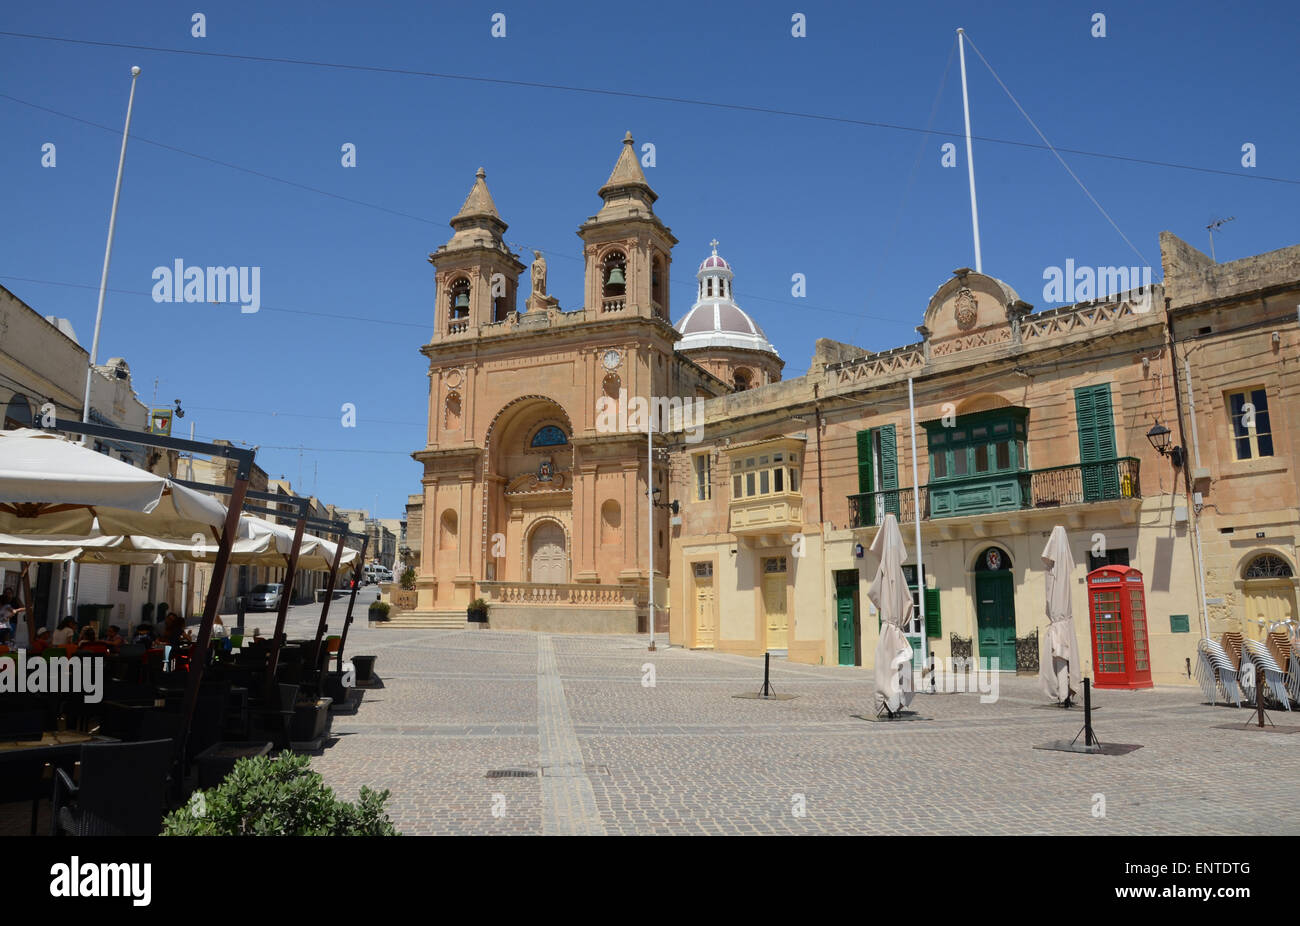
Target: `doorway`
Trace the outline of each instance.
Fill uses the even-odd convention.
[[[788,641],[787,558],[783,556],[763,559],[763,579],[762,586],[767,650],[787,650]]]
[[[1000,671],[1016,671],[1014,580],[1009,556],[1001,548],[991,547],[981,553],[976,563],[975,579],[978,656],[981,668],[990,669],[994,667]]]
[[[547,521],[538,525],[532,533],[530,543],[530,581],[536,583],[564,584],[568,575],[567,566],[566,540],[563,528],[557,522]]]
[[[862,661],[859,647],[860,633],[859,602],[859,572],[855,570],[835,570],[834,575],[838,640],[838,664],[842,666],[860,666]]]
[[[710,649],[715,647],[717,624],[714,603],[713,562],[697,562],[693,564],[695,629],[694,636],[694,648]]]

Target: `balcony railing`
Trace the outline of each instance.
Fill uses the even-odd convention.
[[[984,475],[933,482],[922,488],[920,515],[922,520],[1010,511],[1054,508],[1112,500],[1141,498],[1139,459],[1127,457],[1097,463],[1075,464],[1028,471]],[[882,522],[886,513],[893,512],[901,524],[915,521],[914,490],[910,488],[848,496],[851,527],[875,526]]]
[[[602,303],[602,313],[620,312],[624,310],[626,303],[625,298],[621,297],[604,299]]]
[[[590,607],[636,607],[640,598],[637,587],[628,585],[566,584],[482,581],[478,584],[488,604],[548,605]]]

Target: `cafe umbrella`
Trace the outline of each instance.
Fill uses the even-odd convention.
[[[1042,559],[1047,568],[1045,576],[1046,600],[1046,613],[1049,620],[1044,643],[1044,657],[1040,661],[1040,679],[1044,694],[1067,707],[1071,697],[1079,692],[1081,687],[1081,676],[1072,611],[1071,586],[1074,563],[1065,529],[1058,525],[1053,528],[1042,554]]]
[[[868,596],[881,615],[880,637],[875,651],[874,674],[874,706],[877,714],[883,711],[892,717],[913,699],[913,686],[911,664],[913,652],[902,630],[912,618],[914,603],[902,567],[907,555],[897,520],[893,513],[887,513],[869,548],[879,561],[874,581],[868,591]]]

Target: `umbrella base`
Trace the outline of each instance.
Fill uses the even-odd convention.
[[[799,695],[786,693],[772,693],[765,695],[758,692],[749,692],[731,695],[735,698],[761,700],[770,700],[781,701],[796,699]]]
[[[932,719],[919,715],[916,711],[903,710],[894,712],[892,717],[883,712],[878,715],[851,715],[856,719],[877,723],[893,723],[913,721],[926,721]]]
[[[1057,740],[1048,743],[1034,746],[1033,749],[1089,754],[1115,756],[1128,754],[1143,747],[1138,744],[1122,744],[1114,743],[1087,745],[1077,742],[1062,740]]]

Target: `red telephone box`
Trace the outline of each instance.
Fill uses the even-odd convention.
[[[1125,566],[1111,565],[1098,568],[1087,575],[1088,596],[1093,646],[1094,688],[1102,689],[1135,689],[1152,687],[1143,580],[1141,571]]]

